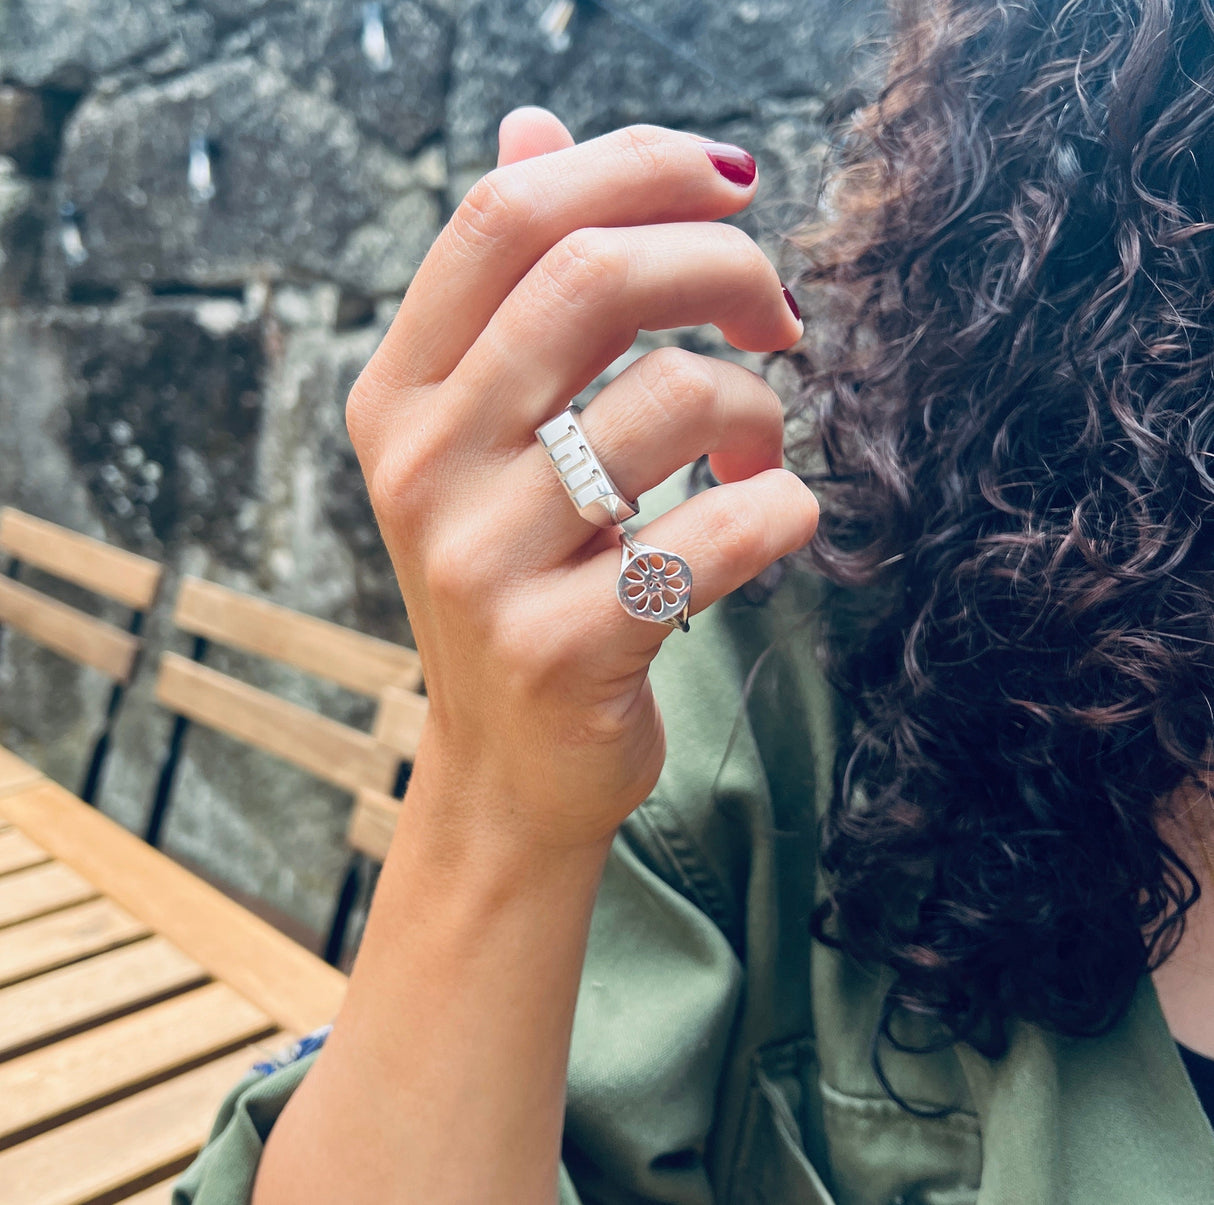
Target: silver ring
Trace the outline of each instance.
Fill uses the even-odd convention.
[[[544,447],[568,495],[581,516],[597,526],[609,529],[640,513],[637,503],[624,500],[590,446],[575,409],[570,407],[535,431],[538,440]],[[682,557],[637,541],[621,528],[622,564],[616,587],[617,598],[626,612],[636,618],[689,632],[689,606],[692,583],[691,569]]]
[[[623,558],[621,572],[617,580],[617,597],[626,611],[635,617],[689,632],[689,604],[692,582],[691,569],[681,557],[639,542],[621,531]]]
[[[557,416],[536,429],[537,438],[547,453],[560,480],[578,513],[586,520],[602,528],[611,528],[637,515],[639,511],[637,504],[624,499],[590,446],[575,408],[568,407]]]

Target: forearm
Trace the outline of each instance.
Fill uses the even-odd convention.
[[[550,1205],[555,1199],[570,1035],[590,916],[608,846],[560,854],[508,849],[505,842],[481,843],[474,832],[461,840],[447,804],[431,806],[439,791],[457,789],[416,772],[402,812],[401,832],[385,864],[345,1004],[322,1053],[270,1133],[252,1205],[464,1204],[508,1201],[515,1205]]]

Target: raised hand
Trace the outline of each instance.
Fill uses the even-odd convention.
[[[665,756],[664,733],[646,670],[670,629],[627,615],[615,595],[620,556],[618,533],[595,528],[576,514],[533,433],[633,343],[636,332],[712,322],[740,349],[766,352],[789,346],[802,332],[772,265],[747,234],[715,220],[744,208],[754,196],[753,167],[739,151],[658,127],[634,126],[576,145],[551,113],[519,110],[503,122],[500,165],[472,187],[422,264],[387,335],[350,394],[348,424],[398,576],[424,667],[432,707],[416,768],[435,786],[426,797],[452,831],[485,834],[521,846],[563,848],[601,843],[653,787]],[[811,538],[818,517],[814,497],[782,464],[782,407],[762,378],[730,362],[665,348],[643,356],[602,390],[582,417],[589,440],[623,494],[633,499],[706,451],[727,483],[691,498],[640,530],[638,539],[682,556],[693,571],[692,615]]]

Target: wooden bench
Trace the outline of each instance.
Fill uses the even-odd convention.
[[[384,861],[400,815],[401,799],[369,787],[361,787],[356,794],[355,805],[347,833],[347,840],[351,848],[377,864]],[[415,757],[428,706],[427,700],[416,692],[388,686],[382,693],[373,731],[375,738],[399,755],[408,765]]]
[[[424,713],[425,700],[416,692],[421,682],[420,661],[415,651],[192,576],[183,581],[173,617],[177,627],[195,638],[191,659],[169,651],[162,655],[156,685],[156,699],[176,714],[174,729],[159,777],[145,835],[150,844],[157,845],[169,806],[183,742],[189,723],[198,723],[294,764],[317,778],[357,796],[362,791],[382,800],[400,794],[417,741],[409,739],[405,716]],[[274,660],[376,700],[385,695],[396,701],[377,719],[375,732],[366,733],[228,676],[202,663],[211,642]],[[362,864],[352,862],[342,880],[325,952],[334,965],[339,960],[346,922],[363,880]]]
[[[384,861],[402,812],[402,796],[406,782],[402,779],[393,795],[369,786],[358,788],[347,832],[347,843],[352,851],[339,893],[324,953],[325,959],[334,965],[340,964],[350,912],[359,896],[372,890],[378,870]],[[412,691],[388,686],[381,695],[373,732],[376,739],[399,755],[404,765],[412,765],[428,705],[426,698]]]
[[[103,725],[95,740],[79,797],[93,803],[124,689],[134,676],[142,644],[139,634],[146,614],[159,590],[163,569],[158,563],[6,506],[0,513],[0,551],[9,557],[7,576],[0,578],[0,622],[59,654],[104,675],[113,683]],[[132,609],[126,630],[50,597],[16,580],[21,568],[27,565]]]
[[[9,753],[0,748],[0,1200],[6,1205],[168,1205],[172,1181],[204,1143],[223,1095],[259,1060],[334,1018],[344,994],[345,977]]]

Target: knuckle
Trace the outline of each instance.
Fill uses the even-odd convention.
[[[353,447],[361,456],[363,447],[371,441],[381,407],[377,400],[378,392],[364,369],[348,392],[344,412],[346,427]]]
[[[627,272],[627,251],[623,241],[602,230],[581,229],[566,236],[544,255],[537,266],[540,286],[563,304],[573,307],[580,307],[617,289]]]
[[[483,594],[483,587],[478,580],[478,567],[480,559],[475,548],[459,533],[437,536],[429,542],[423,574],[427,592],[436,605],[453,615],[455,608],[463,609]]]
[[[632,726],[621,708],[604,705],[580,711],[575,727],[569,734],[570,742],[584,746],[608,746],[620,744],[629,736]]]
[[[761,410],[761,419],[766,426],[779,433],[782,443],[785,426],[785,417],[784,404],[780,396],[760,374],[755,373],[757,403]]]
[[[509,238],[528,221],[530,207],[526,192],[513,186],[507,173],[495,170],[481,177],[469,190],[453,214],[449,227],[451,235],[458,244],[475,252],[480,252]]]
[[[367,403],[361,375],[348,392],[345,404],[344,413],[346,428],[356,451],[365,435]]]
[[[396,452],[382,457],[367,477],[368,494],[375,514],[383,521],[396,522],[410,515],[416,507],[420,483],[415,467],[410,459]]]
[[[679,418],[688,408],[700,410],[713,404],[717,396],[716,378],[699,355],[682,348],[670,347],[657,349],[643,357],[638,366],[642,385],[669,418]]]
[[[726,223],[719,223],[720,231],[714,230],[714,238],[720,237],[722,247],[727,249],[729,254],[738,260],[740,269],[747,271],[756,276],[775,279],[777,275],[775,269],[767,255],[751,235],[739,227]]]
[[[723,505],[716,516],[713,531],[714,542],[729,555],[750,559],[763,552],[767,544],[767,525],[758,502],[744,490],[732,490],[728,505]]]
[[[480,630],[478,636],[489,645],[499,644],[505,630],[491,619],[501,609],[507,578],[502,569],[502,546],[500,533],[479,510],[432,524],[425,534],[422,572],[429,592],[441,609],[444,603],[451,607],[451,613],[474,614],[479,617]],[[423,517],[418,516],[419,527]]]
[[[669,169],[672,159],[671,133],[658,126],[646,124],[634,124],[618,131],[624,153],[635,162],[639,162],[642,171],[653,176],[661,176]]]

